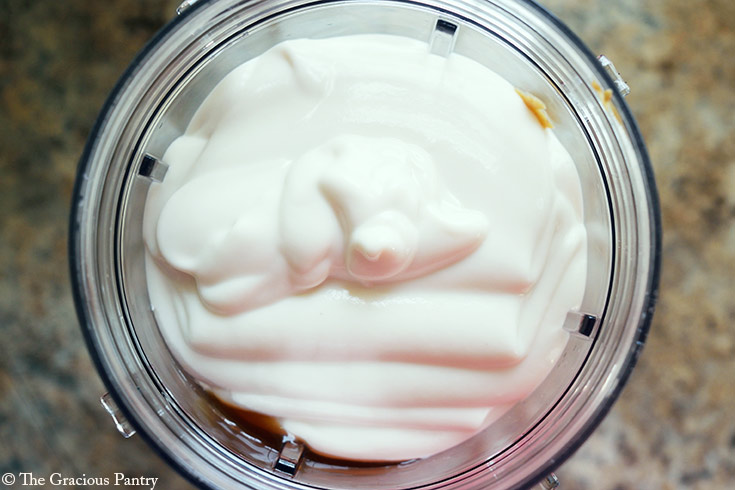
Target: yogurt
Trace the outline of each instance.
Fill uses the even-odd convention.
[[[572,159],[551,130],[542,126],[512,85],[480,64],[456,54],[435,56],[422,41],[386,35],[360,35],[327,39],[286,41],[230,72],[201,104],[185,133],[172,143],[162,159],[170,167],[163,182],[152,184],[147,198],[144,223],[149,294],[159,326],[174,356],[187,371],[229,404],[275,418],[289,436],[303,441],[314,452],[346,460],[399,461],[427,457],[469,439],[534,390],[552,369],[568,338],[561,326],[569,310],[579,307],[586,285],[586,240],[579,178]]]

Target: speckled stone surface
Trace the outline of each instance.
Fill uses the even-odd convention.
[[[661,295],[650,336],[637,367],[617,404],[595,433],[557,472],[564,489],[735,489],[735,55],[735,3],[730,0],[609,1],[549,0],[542,2],[573,29],[593,50],[611,57],[634,91],[627,99],[646,138],[659,185],[664,227]],[[66,231],[73,178],[86,136],[108,91],[139,48],[173,14],[177,2],[149,0],[64,0],[0,0],[0,474],[27,472],[46,479],[51,475],[113,477],[115,473],[159,478],[156,488],[190,488],[189,484],[163,463],[139,436],[123,441],[98,403],[98,396],[105,391],[90,361],[74,313],[67,268]]]

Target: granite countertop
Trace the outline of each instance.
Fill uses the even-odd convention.
[[[549,0],[542,2],[572,28],[593,50],[610,57],[633,89],[627,99],[646,139],[658,182],[665,231],[660,299],[643,355],[615,407],[594,434],[556,473],[565,489],[604,489],[733,488],[735,473],[735,205],[735,2],[728,0],[670,0],[665,2]],[[108,91],[139,48],[174,12],[177,2],[149,0],[69,0],[3,1],[0,17],[0,474],[27,472],[47,479],[53,472],[72,477],[126,475],[159,478],[157,488],[190,488],[189,484],[161,461],[139,436],[123,441],[97,400],[105,390],[90,361],[75,316],[68,277],[66,239],[69,206],[76,165],[88,133]]]

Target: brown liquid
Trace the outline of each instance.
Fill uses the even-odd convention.
[[[209,400],[214,406],[217,412],[221,413],[227,421],[233,423],[245,434],[260,441],[265,445],[279,451],[283,444],[284,438],[288,435],[276,418],[256,412],[246,410],[235,406],[221,399],[212,393],[208,393]],[[305,442],[297,439],[305,448],[302,458],[303,464],[315,467],[329,467],[333,469],[366,468],[378,468],[397,465],[402,463],[388,462],[364,461],[347,460],[324,455],[311,450]]]

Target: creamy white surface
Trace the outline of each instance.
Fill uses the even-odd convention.
[[[580,184],[573,161],[549,129],[544,131],[510,84],[477,63],[454,54],[446,58],[429,54],[426,43],[390,36],[366,35],[320,40],[296,40],[281,44],[231,72],[203,102],[184,135],[173,142],[162,159],[170,167],[163,183],[150,186],[144,221],[149,292],[159,324],[175,356],[192,374],[233,404],[277,417],[287,431],[326,455],[363,460],[401,460],[424,457],[458,444],[486,426],[513,403],[527,396],[550,371],[565,345],[564,317],[581,302],[586,274],[586,235],[582,219]]]

